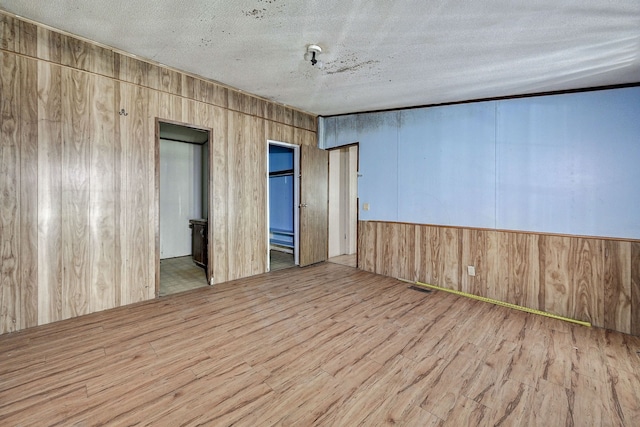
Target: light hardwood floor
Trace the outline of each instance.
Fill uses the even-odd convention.
[[[288,269],[200,289],[0,336],[0,425],[243,425],[322,425],[341,426],[398,424],[416,426],[443,425],[640,426],[640,338],[595,328],[591,329],[438,292],[428,294],[409,289],[406,283],[329,262],[306,268]]]

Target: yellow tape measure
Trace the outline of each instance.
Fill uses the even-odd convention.
[[[406,279],[398,278],[398,280],[418,286],[446,292],[493,304],[526,312],[573,323],[588,327],[591,327],[591,323],[565,317],[542,311],[505,302],[485,297],[475,295],[451,289],[444,288],[437,286],[424,283],[417,281],[411,281]]]

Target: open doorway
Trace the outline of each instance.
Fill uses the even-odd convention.
[[[268,172],[267,194],[268,254],[267,264],[270,272],[299,265],[299,175],[300,153],[297,145],[269,140],[267,152]]]
[[[358,176],[358,144],[353,144],[329,150],[329,199],[328,222],[328,261],[355,267],[357,266],[357,240],[358,206],[357,184]]]
[[[157,134],[157,173],[159,208],[158,249],[156,295],[163,296],[201,287],[208,285],[208,273],[209,173],[209,149],[210,131],[180,124],[158,121]]]

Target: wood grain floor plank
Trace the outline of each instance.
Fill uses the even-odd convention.
[[[306,268],[274,272],[84,316],[0,337],[0,425],[44,424],[235,425],[461,425],[589,425],[598,424],[632,425],[640,414],[640,385],[638,352],[640,338],[571,324],[564,331],[533,320],[535,316],[439,292],[426,294],[408,289],[405,283],[333,263],[325,263]]]

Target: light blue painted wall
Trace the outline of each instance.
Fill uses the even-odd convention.
[[[269,145],[269,172],[275,172],[287,170],[292,170],[294,166],[293,163],[293,149],[281,146]]]
[[[495,103],[475,103],[438,108],[409,110],[401,112],[401,125],[398,131],[398,180],[399,184],[398,199],[398,221],[404,222],[485,227],[495,227],[495,161]]]
[[[281,230],[292,232],[294,231],[293,210],[293,176],[283,176],[281,177],[271,177],[269,180],[270,190],[269,188],[270,204],[270,228],[275,228]]]
[[[287,176],[277,176],[269,178],[269,212],[270,228],[274,228],[291,232],[294,232],[294,200],[293,175]],[[279,146],[269,145],[269,172],[275,172],[293,169],[293,149]]]
[[[320,147],[328,148],[360,142],[360,178],[358,183],[361,219],[391,221],[640,239],[640,88],[630,88],[463,104],[388,112],[349,115],[322,119]],[[370,211],[362,211],[362,203],[369,203]]]

